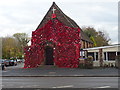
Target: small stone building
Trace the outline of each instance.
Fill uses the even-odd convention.
[[[85,48],[92,47],[93,45],[92,41],[87,37],[81,29],[72,19],[65,15],[57,5],[56,5],[54,1],[52,5],[45,16],[41,22],[38,26],[36,30],[32,32],[31,46],[25,48],[25,63],[24,68],[32,68],[44,65],[53,65],[59,67],[76,68],[77,68],[79,64],[80,52],[80,48]]]

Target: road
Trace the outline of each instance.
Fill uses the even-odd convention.
[[[2,87],[5,88],[118,88],[118,77],[3,77],[2,80]]]

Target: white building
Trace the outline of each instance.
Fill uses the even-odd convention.
[[[92,56],[94,60],[94,66],[100,66],[102,62],[102,65],[109,65],[107,66],[112,65],[116,66],[115,65],[115,60],[116,56],[120,55],[120,50],[119,52],[120,46],[120,44],[115,45],[105,46],[100,47],[88,48],[82,50],[86,50],[88,55],[88,56]]]

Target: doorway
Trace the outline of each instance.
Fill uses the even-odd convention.
[[[45,65],[54,65],[53,56],[53,48],[49,46],[46,46],[45,49]]]

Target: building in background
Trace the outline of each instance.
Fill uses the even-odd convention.
[[[100,66],[102,63],[102,66],[107,66],[105,65],[110,66],[114,65],[115,67],[115,64],[116,56],[120,55],[120,50],[119,52],[120,44],[115,44],[117,45],[104,46],[100,47],[96,47],[83,49],[83,50],[87,51],[87,56],[92,56],[94,61],[94,66]]]

